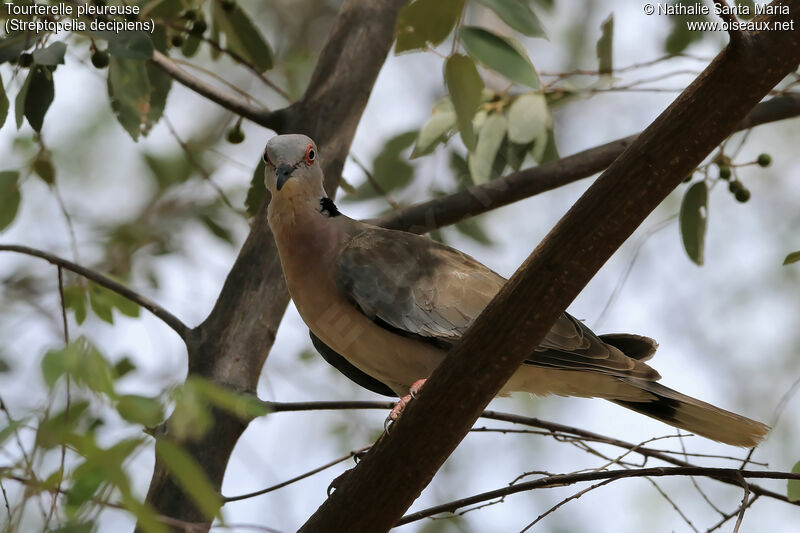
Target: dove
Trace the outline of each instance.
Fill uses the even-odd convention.
[[[323,188],[324,178],[317,145],[306,135],[293,134],[271,137],[264,150],[265,184],[271,196],[268,207],[268,223],[275,239],[289,293],[310,332],[314,346],[326,360],[353,381],[375,393],[401,397],[400,409],[445,357],[507,280],[470,256],[424,236],[375,226],[343,215]],[[525,392],[536,396],[555,395],[604,399],[686,431],[733,446],[752,447],[760,443],[770,427],[678,392],[658,383],[661,375],[646,363],[655,353],[658,344],[648,337],[631,334],[598,335],[566,312],[561,315],[538,347],[531,346],[530,355],[498,393]]]

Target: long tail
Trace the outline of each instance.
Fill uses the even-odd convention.
[[[686,395],[654,382],[635,378],[617,378],[641,391],[641,399],[631,399],[627,394],[625,400],[611,399],[614,403],[663,422],[670,425],[713,440],[740,447],[754,447],[761,441],[770,429],[764,424],[719,408]]]

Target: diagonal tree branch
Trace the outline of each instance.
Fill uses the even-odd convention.
[[[560,314],[600,268],[664,198],[738,125],[758,102],[800,62],[800,34],[794,31],[749,33],[743,43],[725,48],[694,82],[623,152],[581,197],[505,285],[429,379],[418,398],[411,402],[389,436],[382,437],[327,501],[299,530],[304,533],[328,531],[387,531],[394,526],[466,434],[485,407],[530,353],[531,347],[537,346]],[[790,20],[800,23],[800,0],[787,1],[791,15],[766,17],[767,21]],[[422,453],[420,435],[425,435]]]
[[[116,281],[98,272],[70,261],[46,252],[26,246],[0,244],[0,251],[9,251],[44,259],[50,263],[75,273],[100,285],[145,308],[171,328],[184,340],[188,337],[189,329],[183,322],[167,310],[145,297]]]
[[[460,221],[588,177],[605,169],[637,138],[637,133],[560,159],[543,165],[512,173],[504,177],[451,194],[413,205],[387,214],[370,222],[388,228],[423,233]],[[757,105],[736,128],[736,132],[764,124],[800,116],[800,93],[793,93],[775,97]]]
[[[243,99],[215,87],[196,77],[180,67],[167,56],[155,50],[150,61],[172,78],[190,89],[229,110],[260,125],[280,133],[283,131],[284,110],[270,111],[255,106]]]
[[[559,487],[587,481],[606,480],[613,480],[646,477],[685,476],[704,476],[734,484],[741,487],[743,478],[800,480],[800,474],[788,472],[754,471],[745,471],[737,469],[700,467],[655,467],[651,468],[605,471],[597,471],[555,475],[512,485],[432,507],[405,516],[395,524],[399,526],[441,513],[453,512],[457,509],[517,493],[542,488]]]

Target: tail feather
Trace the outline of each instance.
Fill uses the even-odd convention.
[[[736,446],[747,447],[756,446],[764,437],[770,428],[764,424],[722,409],[696,399],[654,382],[633,378],[621,378],[621,380],[641,391],[642,400],[610,400],[617,404],[670,425],[713,440]]]

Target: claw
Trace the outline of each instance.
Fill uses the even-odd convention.
[[[392,409],[389,414],[384,423],[384,431],[388,434],[392,424],[400,418],[405,408],[410,402],[412,399],[416,398],[425,382],[425,379],[421,379],[414,382],[409,389],[409,394],[402,397]]]

